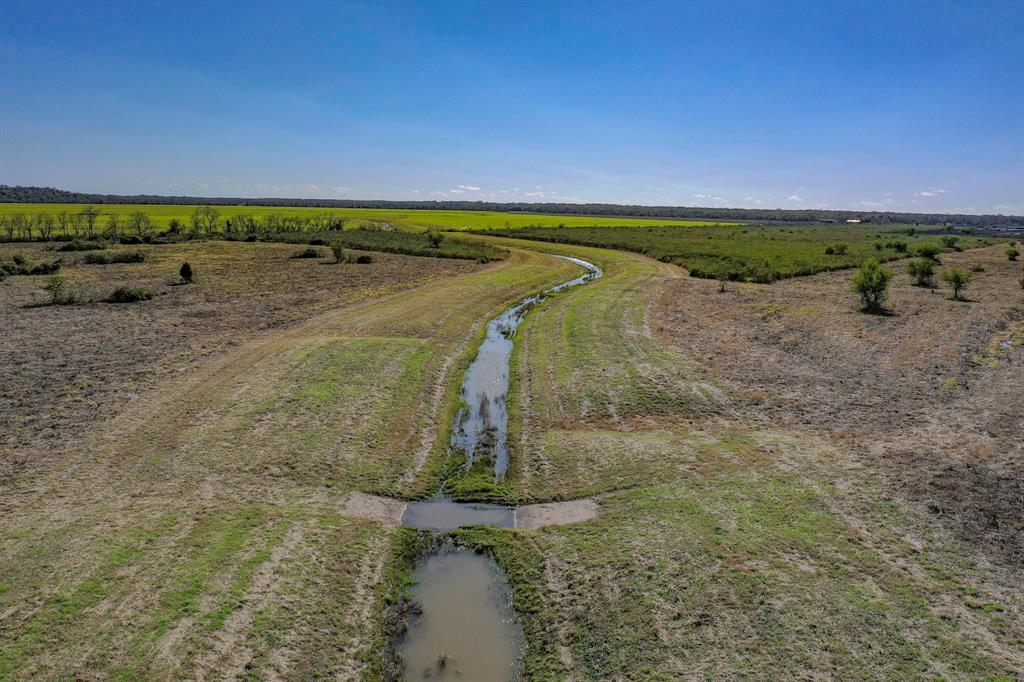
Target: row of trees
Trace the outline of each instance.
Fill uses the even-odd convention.
[[[79,211],[42,212],[31,214],[17,212],[0,215],[0,234],[8,240],[30,241],[34,239],[48,240],[56,238],[93,239],[103,237],[114,240],[129,235],[144,238],[155,233],[155,226],[150,216],[142,211],[132,212],[126,216],[116,213],[102,213],[90,205]],[[314,231],[342,230],[347,222],[345,218],[325,213],[317,215],[287,215],[267,214],[259,217],[243,214],[223,218],[216,208],[209,206],[199,206],[192,213],[187,223],[173,218],[169,223],[169,231],[175,235],[190,231],[194,234],[213,234],[223,232],[230,234],[249,234]]]
[[[0,202],[76,203],[83,204],[166,204],[303,207],[419,209],[485,211],[618,217],[805,222],[859,220],[866,223],[894,224],[898,223],[939,225],[948,224],[980,227],[994,225],[1024,225],[1024,216],[946,214],[800,209],[754,209],[678,206],[657,206],[598,204],[460,201],[413,201],[208,197],[144,195],[111,195],[76,193],[53,188],[10,186],[0,185]]]
[[[101,213],[93,207],[87,207],[78,212],[60,211],[56,213],[43,212],[32,214],[19,213],[0,214],[0,232],[9,240],[18,239],[28,241],[37,238],[48,240],[55,236],[95,238],[105,229],[117,234],[130,224],[132,228],[141,232],[151,229],[151,221],[147,215],[141,212],[134,213],[126,220],[116,214],[108,214],[105,226],[100,224]]]

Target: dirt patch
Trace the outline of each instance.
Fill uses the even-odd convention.
[[[589,520],[597,517],[600,509],[598,503],[592,499],[581,499],[571,501],[537,504],[525,505],[516,509],[516,528],[530,530],[553,525],[565,525]]]
[[[1024,294],[1019,287],[1020,266],[1007,260],[1001,246],[942,255],[943,265],[976,268],[966,303],[949,300],[948,291],[913,287],[901,261],[886,265],[895,273],[886,316],[862,314],[849,290],[850,270],[779,282],[769,286],[736,284],[721,294],[714,283],[695,279],[672,280],[655,309],[654,332],[699,362],[710,376],[725,380],[737,397],[738,416],[744,423],[810,430],[852,456],[863,475],[908,498],[1011,565],[1024,566],[1024,392],[1021,388],[1024,350],[1017,339],[1024,314]]]
[[[345,514],[376,521],[392,526],[400,525],[402,515],[406,506],[406,502],[390,498],[357,492],[353,492],[348,497],[343,510]]]

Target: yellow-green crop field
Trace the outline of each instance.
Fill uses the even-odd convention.
[[[354,227],[362,225],[387,223],[397,229],[420,231],[431,229],[442,229],[446,230],[523,228],[529,226],[555,227],[560,226],[649,226],[664,225],[687,226],[732,225],[736,223],[658,219],[591,217],[479,211],[464,211],[260,206],[236,205],[215,206],[222,219],[240,215],[248,215],[258,218],[270,214],[282,216],[313,216],[327,214],[344,218]],[[135,212],[145,212],[157,228],[166,228],[173,218],[187,225],[196,205],[115,204],[97,204],[93,207],[103,216],[113,213],[125,217]],[[85,204],[0,203],[0,215],[21,213],[26,215],[61,212],[78,213],[84,208]]]

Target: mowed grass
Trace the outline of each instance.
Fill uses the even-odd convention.
[[[240,206],[215,206],[223,219],[245,214],[258,219],[271,214],[282,216],[307,216],[330,215],[346,219],[350,227],[377,226],[386,223],[397,229],[412,231],[439,230],[489,230],[538,226],[546,227],[569,226],[648,226],[669,224],[683,226],[704,226],[718,223],[710,221],[691,221],[664,219],[621,218],[545,215],[538,214],[476,211],[410,210],[390,209]],[[113,204],[97,204],[93,207],[102,214],[97,222],[101,228],[107,215],[114,212],[123,218],[135,212],[142,212],[148,215],[158,229],[165,229],[173,218],[187,226],[195,206],[187,205]],[[48,204],[0,203],[0,215],[68,212],[77,213],[84,209],[85,204]]]
[[[518,252],[498,264],[425,285],[404,295],[379,297],[318,316],[303,324],[251,341],[214,362],[171,380],[158,393],[136,396],[112,422],[95,425],[80,443],[49,464],[6,484],[0,529],[0,678],[65,679],[91,677],[119,679],[252,678],[360,678],[377,660],[377,592],[395,530],[344,514],[346,495],[355,490],[413,497],[435,490],[447,443],[447,428],[463,374],[487,319],[517,299],[569,276],[575,267],[547,256]]]
[[[455,533],[458,541],[493,554],[506,571],[527,640],[524,679],[643,680],[769,678],[1014,680],[1021,646],[1019,598],[990,576],[967,549],[916,509],[902,504],[866,480],[840,487],[834,482],[848,475],[841,451],[809,434],[769,431],[742,418],[742,399],[707,375],[697,358],[682,357],[652,332],[649,305],[682,272],[637,255],[571,246],[533,245],[599,263],[606,277],[556,297],[530,312],[517,334],[510,403],[512,462],[508,480],[492,492],[497,499],[547,500],[596,495],[602,512],[596,520],[535,531],[469,529]],[[494,240],[507,248],[515,241]]]
[[[942,248],[939,235],[905,234],[906,226],[838,226],[788,227],[724,226],[693,228],[652,226],[629,230],[612,227],[570,227],[551,229],[510,229],[508,236],[526,239],[628,250],[686,268],[692,276],[767,283],[780,279],[857,266],[869,257],[887,261],[913,255],[919,247],[926,245]],[[962,235],[956,235],[958,247],[968,248],[985,244],[993,241]],[[828,247],[841,252],[827,253]]]

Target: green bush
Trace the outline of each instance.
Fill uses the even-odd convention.
[[[357,257],[356,256],[355,263],[360,264],[369,264],[373,262],[373,257],[369,255],[364,254]]]
[[[1016,261],[1020,254],[1019,250],[1011,246],[1005,252],[1007,256],[1009,261]]]
[[[943,236],[941,239],[943,246],[947,248],[956,250],[960,250],[956,243],[960,240],[955,236]]]
[[[179,275],[183,283],[188,284],[193,282],[194,276],[193,270],[188,262],[183,262],[179,270]]]
[[[944,271],[941,276],[942,280],[952,290],[952,298],[955,300],[962,300],[961,292],[966,289],[972,278],[972,274],[958,267],[953,267]]]
[[[916,249],[916,252],[919,257],[928,259],[934,262],[939,262],[938,255],[941,251],[940,248],[932,244],[923,244]]]
[[[845,255],[848,250],[848,245],[845,243],[838,242],[833,244],[829,245],[825,248],[825,253],[828,255]]]
[[[893,276],[892,272],[881,267],[877,260],[869,259],[862,266],[851,282],[851,288],[853,292],[858,294],[861,300],[863,311],[877,313],[883,311],[883,304],[886,297],[889,282]]]
[[[13,254],[9,261],[0,262],[0,272],[5,276],[23,275],[28,276],[49,275],[57,273],[60,269],[63,262],[59,259],[46,263],[42,263],[34,264],[26,258],[18,254]]]
[[[124,285],[117,288],[104,300],[109,303],[126,303],[149,300],[154,297],[154,292],[150,289],[145,287]]]
[[[930,287],[934,285],[933,277],[935,264],[932,260],[925,258],[910,261],[907,265],[907,270],[913,279],[915,286]]]

